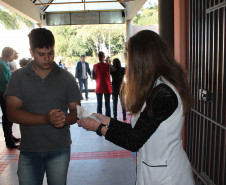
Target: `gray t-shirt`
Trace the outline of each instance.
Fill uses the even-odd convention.
[[[58,108],[66,113],[68,110],[68,104],[74,102],[81,101],[82,97],[75,79],[70,73],[65,70],[61,68],[54,62],[54,66],[52,70],[48,76],[44,79],[43,79],[35,73],[32,67],[33,61],[25,67],[15,71],[12,76],[6,89],[5,96],[15,96],[23,101],[23,110],[35,114],[47,114],[52,109]],[[21,137],[21,141],[19,149],[22,151],[31,152],[48,152],[55,151],[69,147],[71,143],[71,140],[69,126],[66,126],[62,128],[55,128],[48,124],[43,125],[39,125],[29,126],[20,125]]]

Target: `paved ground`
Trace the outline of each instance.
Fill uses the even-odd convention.
[[[76,125],[71,126],[71,132],[73,144],[72,145],[71,160],[69,168],[68,179],[68,185],[131,185],[135,184],[135,153],[132,153],[111,143],[107,141],[102,137],[97,136],[95,133],[86,131]],[[3,133],[1,128],[0,130],[0,185],[18,185],[17,175],[16,175],[19,151],[17,150],[10,150],[5,147],[4,138]],[[86,109],[91,112],[96,112],[96,98],[94,93],[90,93],[90,101],[82,101],[82,106]],[[15,136],[19,137],[20,136],[18,124],[14,124],[13,128]],[[120,105],[118,105],[119,119],[122,119],[122,115]],[[130,120],[130,115],[127,115],[127,122],[131,121]],[[43,184],[47,185],[46,184],[46,179]],[[104,109],[104,103],[103,106]]]

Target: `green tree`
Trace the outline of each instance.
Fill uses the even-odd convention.
[[[0,7],[0,24],[4,25],[5,28],[9,30],[11,29],[12,30],[19,29],[25,27],[30,28],[34,28],[34,23],[33,23],[25,18],[13,12],[6,9],[1,6]]]
[[[158,24],[158,9],[157,5],[154,5],[154,6],[144,9],[143,9],[134,17],[133,21],[134,25],[151,25]]]
[[[111,53],[115,55],[120,53],[120,57],[124,53],[125,43],[124,44],[125,32],[125,25],[85,25],[83,26],[58,26],[47,28],[52,31],[55,37],[56,42],[55,46],[56,56],[64,57],[62,58],[67,61],[68,65],[75,65],[75,61],[79,61],[80,55],[84,54],[89,57],[89,62],[94,64],[97,60],[97,53],[101,50],[105,50],[107,56],[110,49]]]

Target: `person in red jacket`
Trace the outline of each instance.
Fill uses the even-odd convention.
[[[97,113],[102,113],[102,98],[104,93],[105,101],[105,106],[106,110],[105,115],[110,117],[111,116],[110,101],[110,96],[112,92],[110,77],[110,67],[108,63],[104,63],[105,57],[105,56],[104,52],[101,51],[98,53],[99,63],[95,64],[93,70],[93,77],[96,81],[96,87],[95,91],[97,98]]]

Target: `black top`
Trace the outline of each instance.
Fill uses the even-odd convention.
[[[178,100],[176,95],[170,87],[165,84],[161,84],[153,88],[146,101],[146,106],[143,112],[141,112],[139,119],[138,119],[133,129],[130,124],[126,124],[115,119],[111,119],[110,122],[107,133],[106,132],[105,138],[113,143],[126,149],[132,151],[138,151],[152,135],[157,129],[162,122],[171,116],[176,109],[178,105]]]
[[[123,67],[121,67],[121,68],[114,71],[111,71],[112,79],[112,92],[115,94],[119,94],[120,90],[121,84],[122,83],[125,72],[125,68]]]

